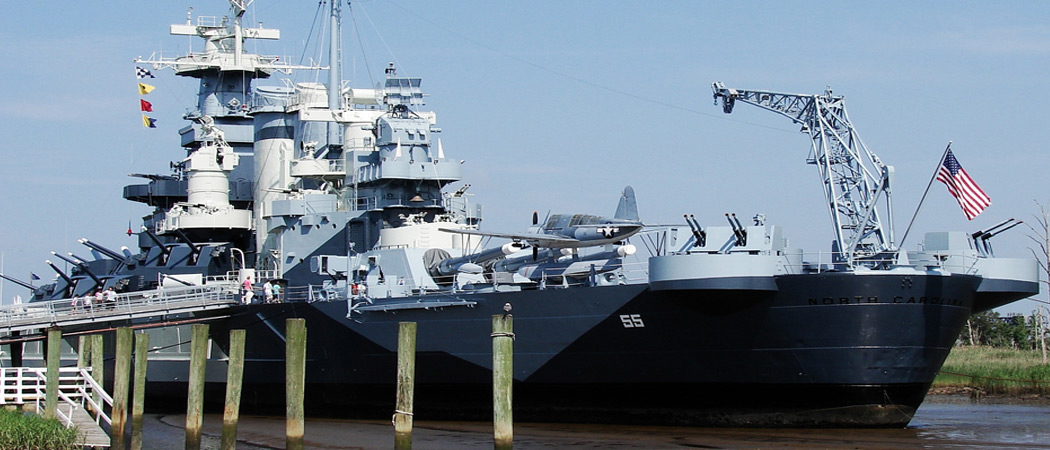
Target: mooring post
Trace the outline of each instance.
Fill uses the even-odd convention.
[[[304,446],[304,436],[305,432],[304,419],[304,402],[306,343],[307,331],[304,319],[286,319],[286,444],[286,450],[302,450]]]
[[[57,329],[49,329],[47,335],[46,364],[47,369],[45,387],[45,406],[44,417],[51,419],[57,418],[57,407],[58,399],[60,358],[61,350],[61,331]]]
[[[244,363],[245,341],[246,331],[242,329],[235,329],[230,331],[229,357],[228,362],[226,398],[223,419],[223,425],[221,439],[221,450],[232,450],[236,448],[236,440],[242,385]]]
[[[90,347],[92,340],[90,335],[78,335],[77,356],[77,369],[83,369],[89,367],[91,352]],[[86,407],[87,411],[92,412],[95,410],[89,404],[84,407]]]
[[[125,449],[124,440],[127,421],[127,411],[129,392],[133,331],[127,327],[121,327],[116,329],[115,359],[113,393],[113,403],[111,419],[111,449]]]
[[[207,353],[209,325],[205,324],[194,324],[192,328],[190,368],[188,383],[188,391],[186,421],[185,450],[199,450],[201,445],[201,434],[203,406],[203,398],[205,379],[205,370]]]
[[[395,430],[395,450],[409,450],[412,446],[413,411],[414,389],[414,371],[417,323],[413,322],[399,322],[398,347],[397,396],[393,422]]]
[[[135,343],[134,372],[132,400],[132,421],[131,450],[142,450],[142,445],[143,417],[144,409],[144,400],[147,364],[149,347],[149,335],[145,333],[139,333],[135,335]]]
[[[90,359],[90,342],[91,344],[90,336],[86,335],[78,335],[77,360],[77,368],[84,368],[88,366]]]
[[[493,366],[494,449],[499,450],[508,450],[513,448],[513,424],[512,411],[513,377],[513,316],[509,314],[492,315]]]
[[[91,342],[90,346],[91,358],[91,376],[97,382],[99,386],[104,388],[104,339],[102,333],[98,333],[90,336]],[[96,404],[100,404],[102,397],[101,398],[102,390],[94,391],[94,400]]]

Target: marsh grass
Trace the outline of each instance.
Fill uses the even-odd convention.
[[[0,409],[0,449],[7,450],[71,450],[83,448],[82,439],[75,428],[66,428],[58,420],[49,420],[33,414]]]
[[[933,388],[965,388],[978,389],[989,394],[1018,396],[1025,395],[1050,396],[1050,366],[1042,364],[1041,352],[1033,350],[1021,350],[998,348],[983,346],[958,346],[953,348],[934,383]]]

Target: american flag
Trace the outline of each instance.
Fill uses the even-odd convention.
[[[946,185],[950,194],[956,198],[967,218],[972,220],[991,204],[990,198],[985,193],[964,170],[949,148],[935,178]]]

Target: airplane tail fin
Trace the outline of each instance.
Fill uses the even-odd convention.
[[[628,220],[636,221],[640,220],[637,211],[637,204],[634,191],[631,186],[626,186],[622,192],[614,218]]]

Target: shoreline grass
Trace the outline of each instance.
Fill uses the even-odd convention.
[[[0,408],[0,449],[9,450],[35,450],[39,449],[72,450],[83,448],[82,440],[76,428],[67,428],[58,421],[19,411]]]
[[[931,389],[938,390],[965,389],[978,390],[982,393],[993,395],[1022,396],[1039,396],[1050,397],[1050,365],[1044,365],[1040,351],[1008,349],[983,346],[956,346],[952,350],[938,375],[935,379]]]

